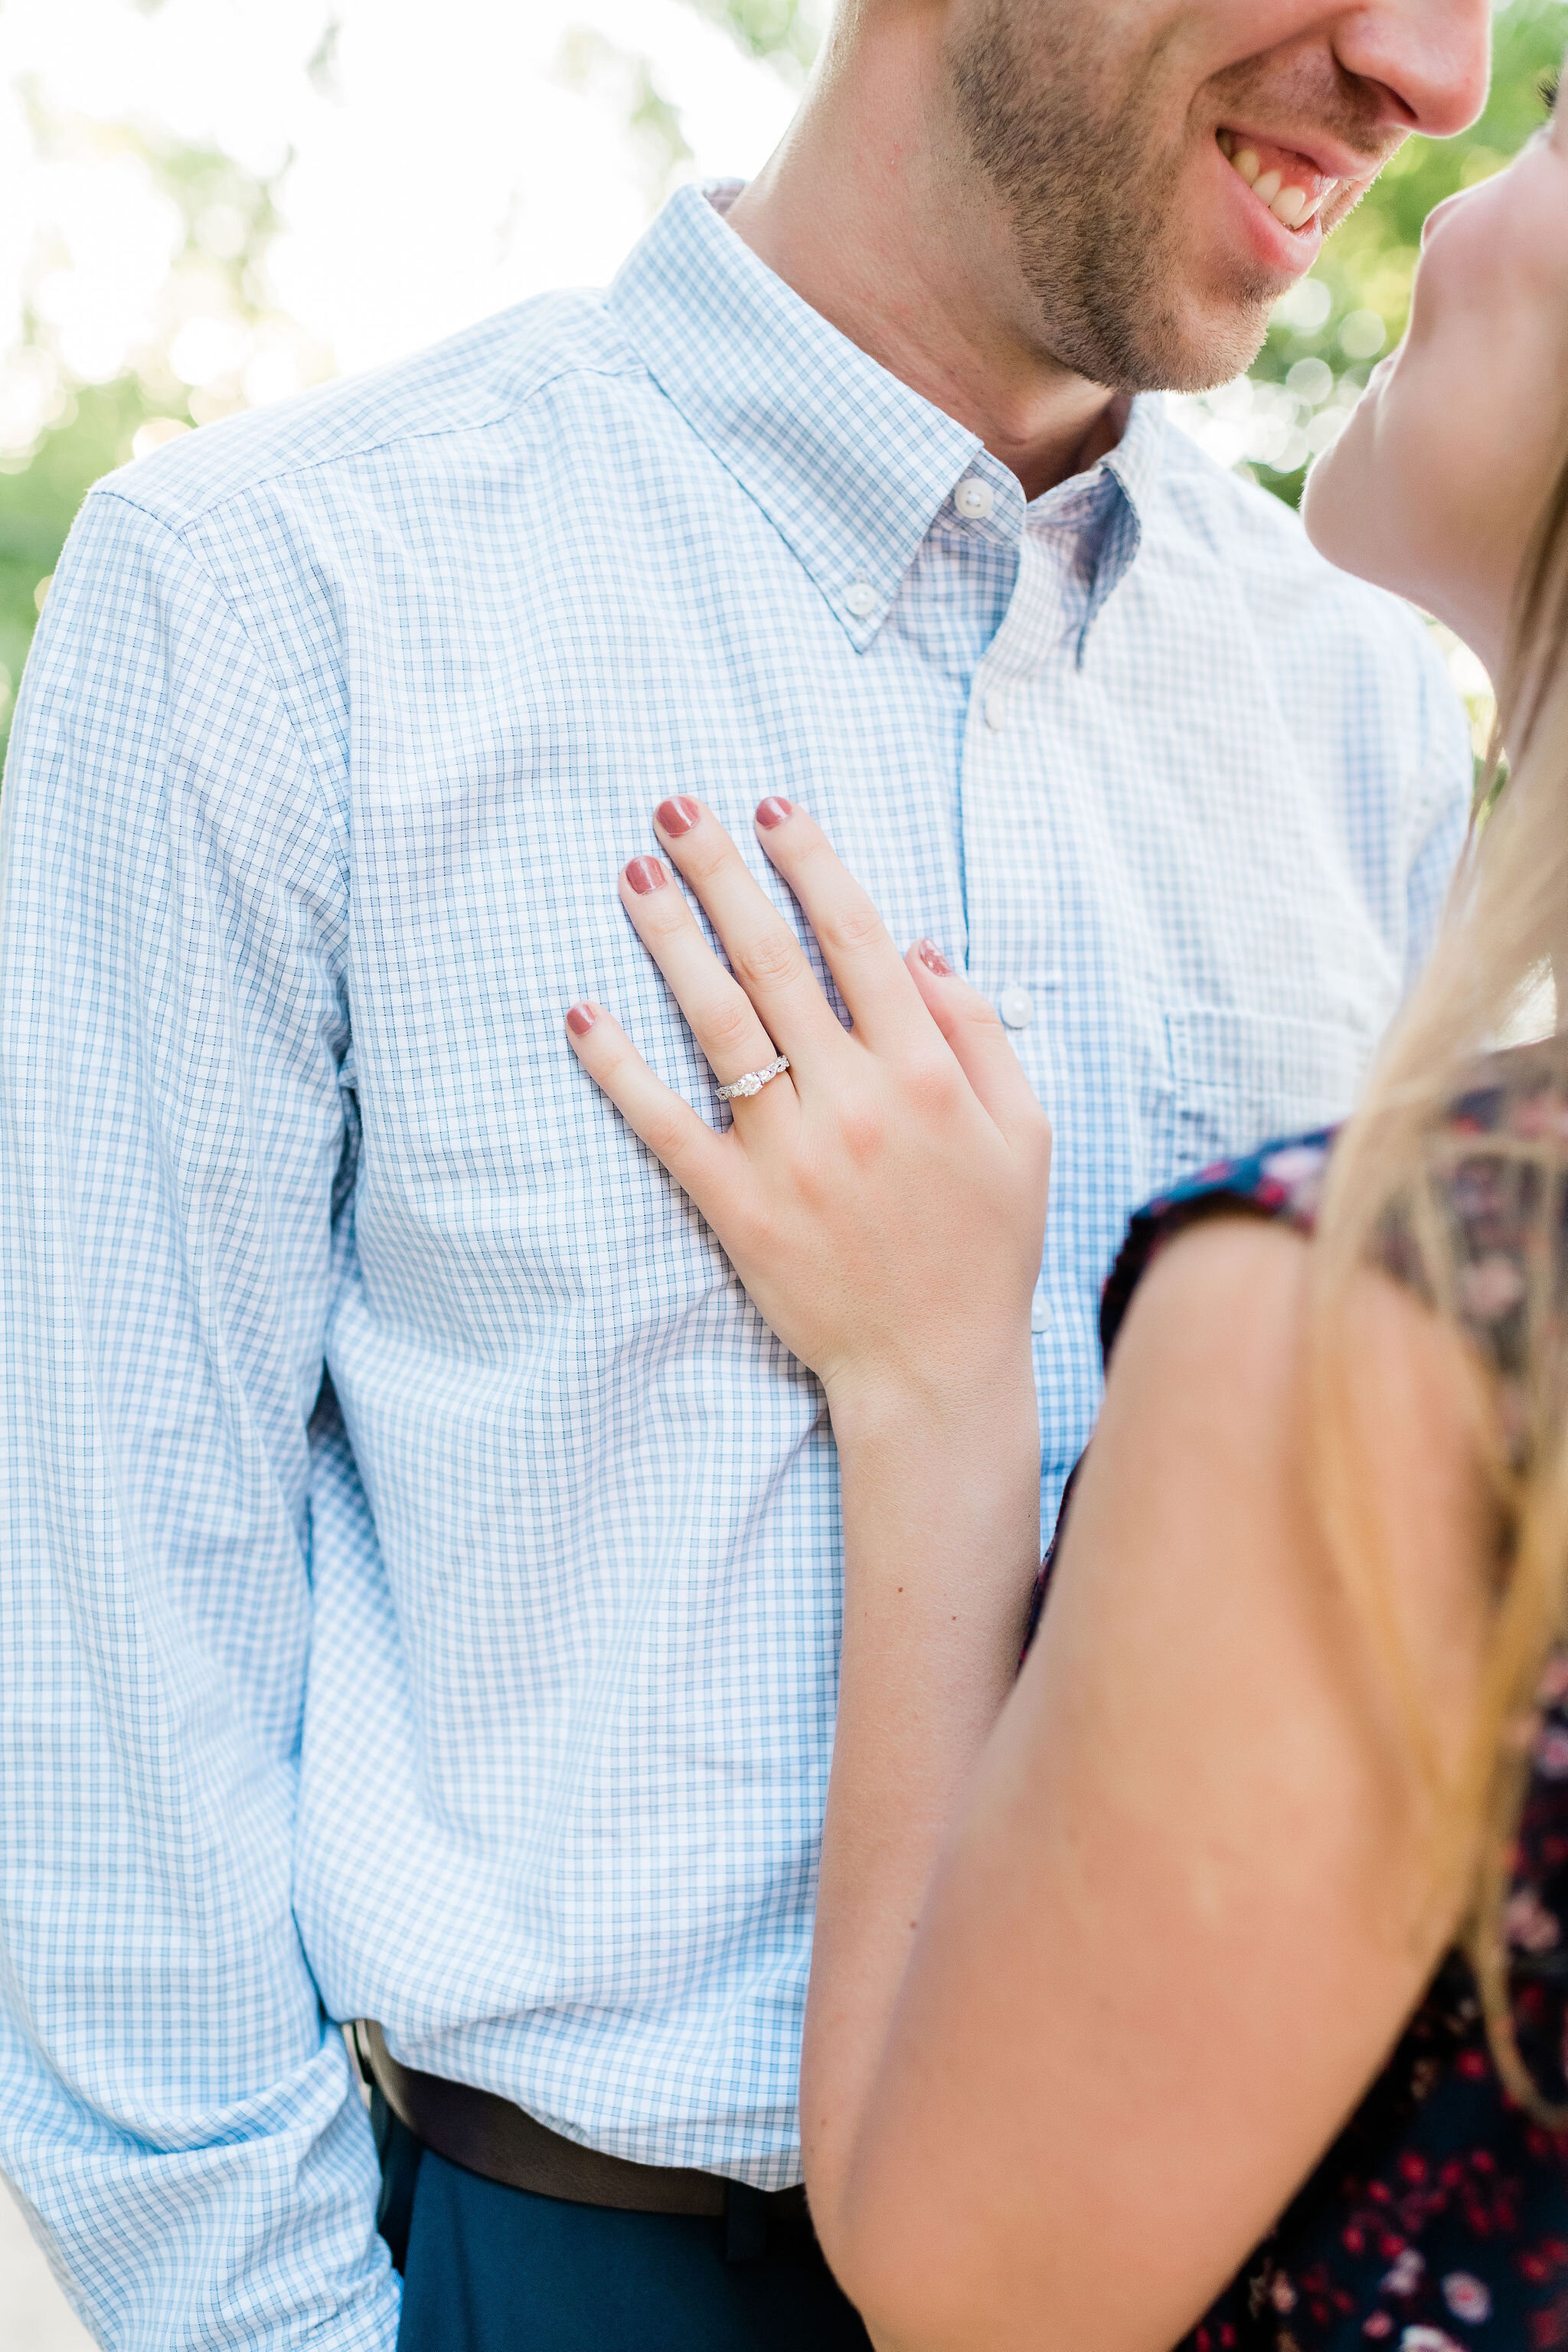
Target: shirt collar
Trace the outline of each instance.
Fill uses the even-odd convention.
[[[1114,478],[1135,518],[1142,523],[1147,517],[1163,468],[1169,422],[1165,396],[1157,393],[1141,394],[1132,401],[1128,421],[1120,441],[1103,461],[1106,471]]]
[[[706,193],[689,185],[677,192],[628,258],[609,292],[611,309],[663,391],[783,535],[858,647],[873,640],[934,517],[982,445],[976,437],[861,352],[764,265],[725,224]]]
[[[790,545],[858,649],[875,638],[935,517],[966,471],[984,475],[1000,493],[994,525],[1015,539],[1026,512],[1014,478],[984,451],[980,439],[859,350],[763,263],[721,217],[736,184],[679,189],[628,257],[609,291],[610,308],[661,389]],[[1085,631],[1139,550],[1142,516],[1158,478],[1165,427],[1162,401],[1146,396],[1134,400],[1121,443],[1091,469],[1058,486],[1026,509],[1029,519],[1066,526],[1103,515],[1108,498],[1121,510],[1107,531]]]
[[[1092,550],[1088,567],[1089,584],[1076,649],[1080,667],[1086,658],[1090,634],[1114,590],[1127,574],[1142,548],[1163,463],[1170,424],[1163,394],[1142,394],[1132,401],[1121,441],[1098,464],[1055,488],[1029,508],[1029,520],[1039,528],[1071,528]]]

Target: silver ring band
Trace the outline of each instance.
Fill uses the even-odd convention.
[[[781,1055],[772,1063],[759,1069],[746,1073],[732,1082],[718,1087],[718,1099],[725,1102],[755,1096],[771,1081],[789,1070],[791,1066],[787,1055]]]

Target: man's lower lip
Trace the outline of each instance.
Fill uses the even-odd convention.
[[[1238,215],[1256,246],[1262,247],[1267,258],[1280,267],[1290,281],[1311,267],[1321,248],[1324,234],[1321,212],[1301,228],[1291,228],[1272,214],[1216,150],[1217,163],[1237,190]]]
[[[1228,167],[1254,196],[1259,209],[1294,235],[1306,237],[1337,194],[1341,183],[1322,173],[1306,158],[1277,144],[1247,139],[1245,134],[1222,127],[1215,134],[1215,146]]]

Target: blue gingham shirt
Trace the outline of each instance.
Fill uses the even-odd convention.
[[[1127,1212],[1179,1169],[1343,1110],[1430,931],[1462,830],[1470,768],[1464,722],[1415,618],[1317,561],[1281,507],[1212,465],[1145,399],[1111,456],[1026,507],[1011,474],[792,295],[693,189],[674,198],[608,293],[534,301],[411,362],[183,441],[94,490],[58,570],[25,684],[4,802],[0,1286],[8,1395],[0,1482],[0,2159],[90,2327],[124,2352],[392,2345],[397,2289],[374,2231],[370,2132],[331,2020],[374,2015],[410,2064],[491,2087],[599,2149],[776,2187],[799,2178],[794,2081],[835,1692],[840,1561],[835,1456],[817,1385],[763,1328],[703,1224],[573,1061],[561,1016],[580,992],[614,1005],[658,1072],[716,1118],[712,1078],[617,905],[614,878],[665,793],[702,793],[776,896],[748,813],[771,790],[817,814],[902,940],[928,932],[1000,1003],[1057,1132],[1053,1210],[1035,1319],[1047,1513],[1096,1408],[1096,1295]]]

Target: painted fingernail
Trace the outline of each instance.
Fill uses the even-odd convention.
[[[565,1017],[568,1028],[574,1035],[581,1036],[585,1035],[595,1024],[596,1017],[594,1008],[586,1003],[578,1003],[569,1009]]]
[[[934,976],[950,978],[953,973],[953,968],[931,940],[925,939],[918,943],[917,952],[920,961]]]
[[[782,797],[769,796],[762,801],[755,810],[755,822],[764,829],[773,829],[784,822],[793,812],[791,803]]]
[[[626,879],[638,895],[647,895],[664,887],[668,879],[666,869],[658,859],[654,857],[640,857],[631,861],[625,868]]]
[[[699,805],[691,797],[684,796],[664,801],[656,811],[656,819],[662,832],[668,837],[679,837],[695,824],[700,813]]]

